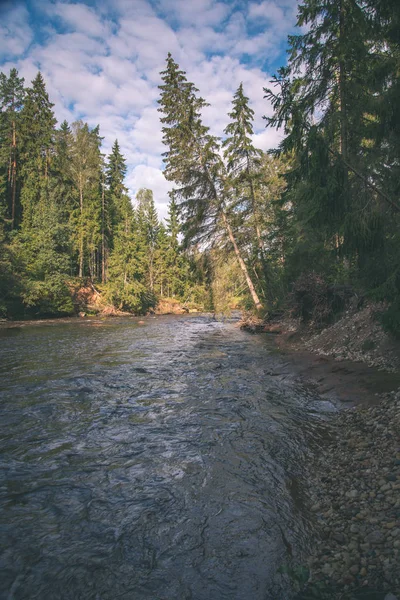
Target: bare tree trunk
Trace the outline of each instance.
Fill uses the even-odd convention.
[[[240,267],[245,277],[246,281],[248,287],[254,303],[256,308],[259,309],[263,308],[256,291],[252,281],[249,275],[248,270],[244,261],[242,258],[233,233],[224,211],[222,209],[221,213],[222,219],[230,240],[233,246],[236,257],[238,261]]]
[[[80,196],[80,214],[81,220],[80,227],[80,239],[79,262],[79,277],[82,278],[83,276],[83,270],[84,256],[83,258],[84,250],[84,245],[83,222],[83,196],[82,181],[80,181],[80,190],[79,188]]]
[[[105,266],[106,262],[105,251],[105,201],[104,180],[104,176],[103,174],[102,191],[102,257],[101,280],[104,285],[106,278],[106,271]]]
[[[340,113],[340,153],[346,162],[348,158],[347,137],[347,126],[346,103],[346,91],[345,93],[346,77],[345,66],[341,57],[339,61],[339,91]],[[340,38],[339,47],[342,55],[341,48],[344,41],[344,29],[345,19],[344,0],[341,0],[340,5],[340,18],[339,25],[340,29],[339,34]]]
[[[16,154],[16,133],[15,122],[13,119],[12,126],[13,130],[12,145],[12,156],[11,179],[11,192],[12,200],[11,205],[12,203],[11,210],[11,229],[14,229],[15,223],[16,196],[16,173],[17,169]]]
[[[241,256],[241,254],[235,238],[223,208],[221,200],[215,187],[213,177],[211,176],[207,166],[203,165],[205,173],[212,188],[214,198],[218,205],[218,211],[222,218],[224,225],[234,249],[234,251],[240,267],[245,277],[246,281],[248,287],[254,303],[257,310],[263,308],[245,263]],[[201,153],[202,153],[202,149],[193,135],[193,139]]]
[[[149,271],[149,278],[150,288],[153,292],[154,288],[154,282],[153,263],[153,250],[152,248],[150,252]]]

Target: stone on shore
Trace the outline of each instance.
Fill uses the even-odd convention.
[[[372,407],[358,407],[341,412],[333,417],[334,438],[316,459],[310,502],[310,516],[315,521],[320,537],[309,564],[313,581],[323,581],[332,586],[342,585],[350,599],[352,590],[380,590],[386,594],[385,600],[396,600],[400,595],[400,390],[395,393],[387,394],[380,403]]]

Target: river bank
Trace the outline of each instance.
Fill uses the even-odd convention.
[[[255,321],[246,326],[255,332],[274,333],[277,347],[293,362],[302,378],[313,384],[320,395],[334,395],[338,401],[350,403],[329,418],[330,432],[324,448],[314,458],[314,463],[310,468],[309,507],[315,527],[315,546],[307,562],[308,580],[298,596],[298,600],[319,599],[323,600],[346,599],[393,600],[400,597],[400,414],[399,345],[385,333],[375,318],[376,306],[368,306],[359,311],[349,311],[333,325],[319,330],[303,326],[298,321],[288,318],[266,324]],[[296,568],[293,577],[296,584]]]
[[[399,597],[400,591],[400,390],[381,397],[378,405],[368,407],[360,405],[350,410],[344,410],[333,416],[330,423],[332,435],[322,452],[316,457],[310,480],[310,509],[314,516],[316,529],[315,547],[308,561],[310,578],[301,598],[318,597],[322,599],[334,598],[383,599],[389,592]],[[309,596],[321,590],[320,596]]]

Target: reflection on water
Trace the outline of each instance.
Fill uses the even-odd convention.
[[[249,336],[230,323],[217,322],[204,315],[147,319],[143,326],[133,319],[97,320],[27,326],[17,330],[2,330],[0,360],[2,418],[0,447],[1,563],[0,597],[9,599],[178,600],[265,600],[291,597],[287,583],[275,570],[307,544],[307,522],[302,504],[304,489],[302,477],[308,446],[323,436],[322,413],[326,406],[295,381],[283,359],[269,349],[266,339]]]

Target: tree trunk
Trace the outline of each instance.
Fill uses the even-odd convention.
[[[80,180],[80,218],[80,239],[79,262],[79,277],[82,278],[83,276],[83,270],[84,256],[83,258],[84,250],[84,244],[83,221],[83,194],[82,183]]]
[[[345,36],[344,32],[345,18],[344,0],[341,0],[340,6],[339,29],[339,50],[340,54],[339,59],[339,82],[340,124],[340,152],[345,162],[348,160],[347,133],[346,95],[345,85],[346,87],[346,77],[345,66],[343,60],[343,56],[342,47],[345,42]]]
[[[104,179],[103,177],[102,190],[102,255],[101,276],[101,280],[104,285],[106,279],[105,272],[105,200],[104,183]]]
[[[263,307],[259,299],[245,263],[241,256],[239,248],[237,244],[231,227],[228,221],[220,200],[212,178],[206,166],[204,166],[205,172],[210,183],[211,184],[215,201],[219,204],[219,209],[224,225],[234,249],[234,251],[240,267],[245,277],[246,281],[248,287],[254,303],[257,310],[263,308]]]
[[[265,284],[269,283],[268,282],[268,273],[267,264],[264,251],[264,245],[262,240],[261,233],[259,225],[259,214],[253,183],[251,179],[249,164],[247,164],[247,172],[248,172],[250,188],[252,201],[252,207],[254,220],[254,224],[260,256],[262,269],[264,276]]]
[[[242,258],[233,233],[224,211],[221,210],[222,219],[230,240],[233,246],[235,254],[241,269],[245,277],[246,281],[248,287],[254,303],[256,308],[259,309],[263,308],[256,291],[252,281],[249,275],[248,270],[244,261]]]
[[[17,168],[16,155],[16,131],[15,122],[13,119],[12,126],[13,130],[12,145],[12,156],[11,179],[11,192],[12,200],[11,205],[12,203],[11,210],[11,229],[14,229],[15,223],[16,194],[16,172]]]

